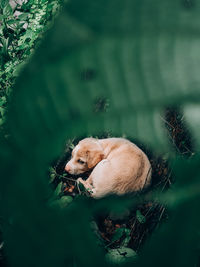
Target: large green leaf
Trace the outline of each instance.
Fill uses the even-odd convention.
[[[101,252],[95,244],[95,239],[89,226],[90,215],[90,202],[84,199],[68,205],[65,211],[52,208],[46,203],[49,195],[47,172],[49,164],[59,155],[67,138],[110,131],[116,135],[126,134],[152,146],[156,150],[169,151],[167,137],[162,120],[165,107],[171,105],[185,105],[189,103],[198,103],[200,97],[199,82],[199,35],[200,25],[199,12],[200,6],[198,2],[188,1],[145,1],[134,0],[87,1],[73,0],[63,7],[63,10],[52,29],[48,32],[43,42],[21,74],[14,89],[7,118],[7,131],[9,135],[6,141],[1,141],[2,147],[0,154],[3,178],[0,185],[3,214],[9,223],[4,227],[5,245],[11,266],[83,266],[106,266]],[[158,238],[152,241],[141,259],[141,266],[151,265],[160,266],[163,259],[167,258],[166,248],[176,230],[177,247],[182,242],[181,250],[173,256],[175,264],[187,262],[191,259],[191,254],[184,253],[190,247],[183,245],[188,241],[188,237],[178,240],[184,233],[184,227],[192,226],[192,222],[196,219],[196,200],[192,199],[185,207],[190,207],[192,221],[186,220],[179,229],[172,226],[181,223],[180,218],[184,212],[182,206],[174,210],[178,212],[174,220],[165,229],[164,233],[158,234]],[[109,107],[106,112],[96,111],[96,104],[101,99],[108,101]],[[161,241],[167,237],[165,247]],[[155,250],[159,246],[159,256]],[[182,250],[183,258],[179,260]],[[178,189],[174,189],[175,196]]]
[[[142,267],[147,265],[147,261],[149,266],[179,266],[183,267],[192,266],[199,266],[199,253],[200,243],[199,234],[200,216],[199,211],[200,191],[199,170],[200,158],[199,155],[188,161],[182,159],[177,160],[174,166],[174,169],[177,179],[174,190],[170,193],[168,192],[167,202],[170,203],[173,211],[170,215],[169,221],[163,225],[156,234],[154,234],[153,238],[147,242],[143,251],[142,252],[138,266]]]
[[[135,137],[152,145],[157,149],[164,147],[167,143],[161,120],[162,115],[161,110],[167,105],[177,104],[177,100],[182,104],[186,102],[197,101],[199,96],[198,84],[199,80],[198,69],[199,56],[198,49],[198,21],[199,4],[192,8],[188,9],[176,1],[168,3],[131,1],[117,1],[102,1],[98,3],[71,1],[64,9],[53,29],[48,34],[40,49],[36,53],[31,63],[21,75],[25,76],[19,80],[13,97],[16,99],[10,113],[15,113],[15,124],[12,123],[11,127],[17,127],[20,133],[22,126],[19,121],[23,112],[24,121],[31,120],[31,126],[25,125],[28,142],[34,137],[40,139],[41,134],[55,134],[55,125],[63,134],[65,128],[69,136],[107,130],[111,130],[118,135],[125,134]],[[110,106],[106,114],[94,114],[94,107],[97,100],[103,97],[109,99]],[[19,143],[18,131],[14,130]],[[36,135],[32,133],[34,128],[38,131]],[[19,103],[23,101],[23,106]]]

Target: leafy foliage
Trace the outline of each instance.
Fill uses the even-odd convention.
[[[50,23],[58,10],[62,1],[46,1],[48,0],[40,1],[36,0],[26,1],[1,1],[0,8],[0,21],[1,25],[0,30],[0,97],[3,97],[2,101],[4,105],[1,105],[0,123],[2,124],[6,107],[5,103],[7,98],[10,94],[11,89],[14,83],[16,78],[28,59],[34,52],[36,44],[46,30],[50,25]]]
[[[64,6],[62,12],[29,63],[18,78],[10,101],[6,125],[8,133],[6,139],[1,137],[1,149],[0,154],[2,175],[7,174],[8,179],[0,179],[0,196],[2,205],[1,210],[6,222],[3,228],[6,250],[10,264],[14,266],[108,266],[112,264],[104,259],[105,250],[97,244],[97,239],[91,227],[90,220],[98,213],[115,209],[123,209],[127,206],[135,206],[138,202],[138,198],[108,198],[97,201],[83,197],[78,197],[72,201],[68,197],[61,206],[55,204],[55,197],[49,187],[47,171],[51,162],[61,153],[66,139],[106,131],[119,135],[125,134],[138,139],[148,144],[156,151],[170,152],[169,144],[162,120],[165,107],[171,105],[181,105],[188,116],[187,108],[194,103],[198,104],[200,95],[198,70],[199,64],[198,42],[199,12],[199,3],[187,4],[191,1],[176,2],[150,1],[113,0],[109,1],[73,0]],[[170,158],[176,178],[175,186],[169,191],[157,196],[149,196],[149,198],[162,202],[171,209],[171,218],[146,244],[138,257],[134,261],[134,266],[194,266],[198,264],[200,215],[198,211],[199,195],[199,181],[198,176],[199,154],[189,160]],[[8,40],[3,40],[2,49],[4,64],[10,56]],[[21,37],[22,50],[26,52],[26,41],[35,37],[28,30]],[[145,222],[142,213],[137,212],[138,221]],[[199,134],[194,130],[195,134],[198,145]],[[195,121],[190,115],[190,122],[193,126]],[[128,253],[126,246],[123,251],[117,254]],[[125,262],[126,266],[132,266],[133,262]],[[12,10],[7,6],[5,13]],[[56,193],[60,194],[60,187]]]

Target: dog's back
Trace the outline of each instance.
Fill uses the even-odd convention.
[[[110,138],[99,140],[100,144],[104,147],[105,158],[111,163],[107,168],[108,174],[109,176],[106,183],[109,184],[113,192],[120,195],[126,193],[139,191],[145,188],[150,184],[151,178],[151,166],[149,161],[147,157],[143,151],[138,147],[134,144],[127,140],[122,138]]]

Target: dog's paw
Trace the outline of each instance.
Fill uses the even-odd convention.
[[[90,191],[91,195],[92,196],[94,197],[96,194],[96,189],[94,188]]]
[[[84,183],[83,179],[82,179],[80,176],[77,180],[78,185],[80,183]]]

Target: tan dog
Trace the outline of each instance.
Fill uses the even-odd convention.
[[[142,150],[137,147],[136,145],[125,139],[121,138],[111,138],[103,139],[85,138],[79,142],[79,144],[73,149],[71,160],[66,164],[65,169],[68,173],[76,175],[92,170],[89,178],[85,181],[80,178],[77,181],[82,183],[86,189],[90,189],[92,197],[98,198],[110,194],[114,194],[121,195],[127,193],[139,191],[146,187],[150,184],[151,176],[151,166],[149,160]]]

